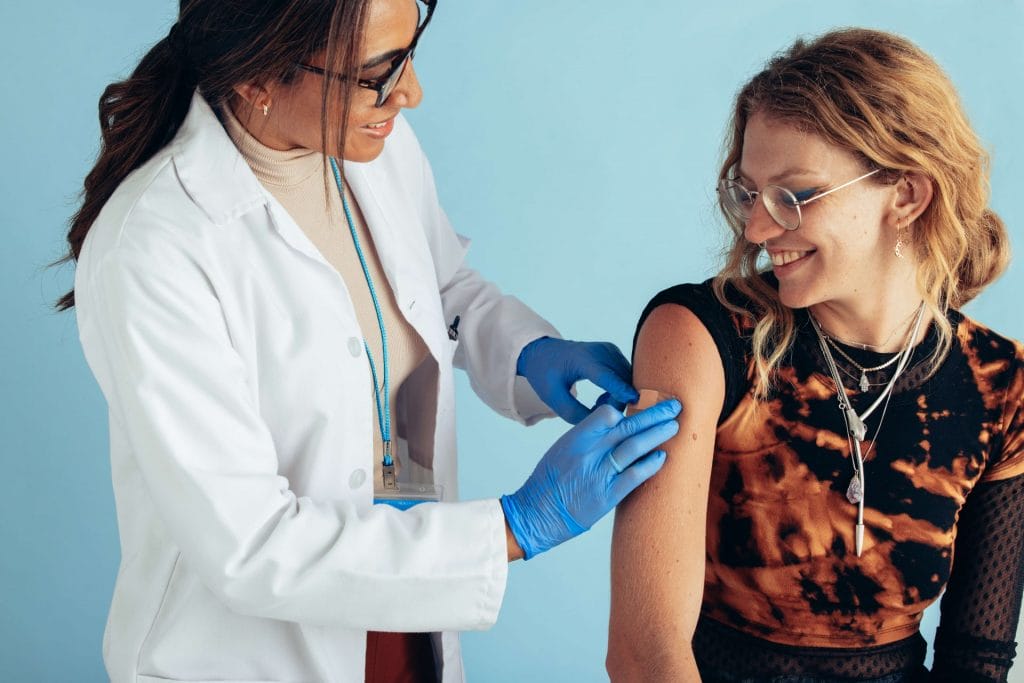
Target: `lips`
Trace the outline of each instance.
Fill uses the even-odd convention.
[[[381,139],[387,137],[392,131],[394,127],[395,115],[385,120],[361,125],[361,130],[366,134],[372,137]]]
[[[773,265],[777,267],[787,265],[803,258],[814,252],[814,250],[770,250],[769,256]]]

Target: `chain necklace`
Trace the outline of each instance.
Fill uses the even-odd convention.
[[[829,332],[822,328],[822,331],[825,336],[832,340],[848,346],[860,348],[860,350],[877,352],[878,349],[883,348],[889,343],[896,334],[919,310],[915,309],[900,322],[880,344],[871,344],[860,342],[847,340]]]
[[[855,548],[858,558],[863,550],[865,485],[864,455],[862,451],[862,444],[867,435],[867,429],[864,421],[881,405],[885,404],[882,416],[883,420],[896,381],[908,365],[923,318],[925,307],[922,302],[916,320],[903,348],[897,355],[898,361],[893,375],[875,401],[862,413],[858,414],[851,405],[844,385],[824,334],[817,320],[808,312],[819,341],[819,345],[836,387],[837,395],[837,403],[847,428],[847,439],[852,445],[852,465],[854,474],[847,489],[846,496],[850,503],[857,505],[857,520],[855,526]],[[881,427],[881,419],[875,431],[875,438],[872,442],[872,449]]]
[[[843,358],[860,371],[860,375],[858,383],[861,392],[867,392],[871,385],[868,380],[867,373],[872,372],[876,372],[887,368],[897,361],[902,351],[896,353],[887,361],[879,365],[872,367],[865,367],[861,365],[841,348],[837,342],[830,336],[825,333],[824,337],[827,343]]]

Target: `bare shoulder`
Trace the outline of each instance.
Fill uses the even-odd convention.
[[[716,417],[721,406],[725,390],[725,374],[721,356],[708,329],[698,316],[687,307],[675,304],[662,304],[653,310],[644,322],[639,332],[634,357],[634,384],[639,389],[651,389],[683,399],[700,397],[700,404],[714,409]],[[684,402],[684,410],[697,407]]]

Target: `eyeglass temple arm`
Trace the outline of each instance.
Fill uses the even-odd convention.
[[[881,169],[875,169],[867,173],[854,179],[809,198],[808,199],[796,202],[796,206],[804,206],[827,195],[851,185],[875,174],[881,171]]]

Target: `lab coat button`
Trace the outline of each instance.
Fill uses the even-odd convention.
[[[354,337],[350,337],[347,343],[350,354],[354,357],[358,357],[362,350],[362,344],[358,338]]]
[[[364,469],[358,468],[351,473],[349,480],[349,484],[350,488],[355,489],[359,488],[366,481],[366,473]]]

